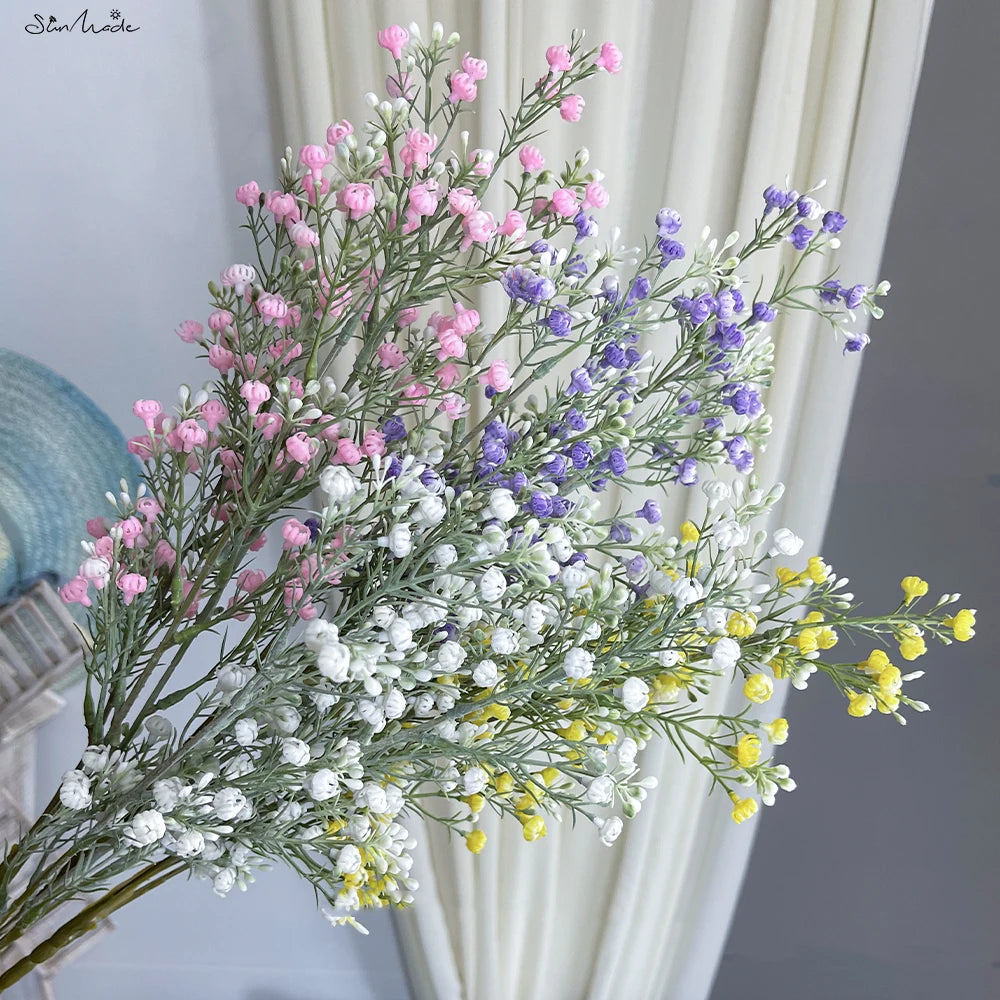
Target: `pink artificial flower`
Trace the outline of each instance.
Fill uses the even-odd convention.
[[[325,275],[321,275],[317,289],[317,297],[320,307],[314,313],[314,318],[319,319],[323,317],[325,311],[327,315],[334,319],[339,318],[343,313],[352,300],[352,290],[346,285],[342,285],[335,289],[331,296],[329,282]]]
[[[361,183],[353,183],[345,186],[338,194],[338,206],[347,211],[351,219],[356,220],[370,213],[374,208],[376,201],[375,193],[370,185]]]
[[[362,457],[362,450],[349,438],[346,437],[338,439],[335,458],[337,462],[353,466],[358,464]]]
[[[525,235],[527,228],[526,222],[523,216],[519,211],[513,210],[509,210],[506,214],[503,222],[498,229],[498,233],[502,235],[515,240],[519,240]]]
[[[550,46],[546,51],[545,56],[551,70],[555,72],[566,72],[572,69],[573,64],[573,60],[570,54],[569,49],[566,45]]]
[[[114,527],[120,535],[121,541],[126,548],[131,549],[135,547],[135,539],[142,534],[142,524],[136,517],[130,516],[131,517],[118,522]]]
[[[595,61],[595,65],[610,74],[615,74],[619,73],[622,67],[622,54],[619,48],[612,42],[609,41],[602,44],[599,56]]]
[[[127,440],[126,445],[126,450],[130,453],[136,455],[139,459],[144,460],[151,458],[153,453],[149,438],[144,436],[135,436]]]
[[[110,561],[113,559],[115,543],[110,535],[105,535],[94,542],[94,554]]]
[[[327,130],[326,136],[328,144],[333,146],[344,140],[348,135],[353,134],[354,128],[350,121],[344,119],[330,125]]]
[[[303,190],[305,191],[308,202],[313,205],[317,204],[316,186],[311,175],[308,174],[303,176],[301,183]],[[330,182],[328,178],[322,177],[319,184],[319,193],[321,197],[327,194],[330,189]]]
[[[89,583],[93,584],[97,590],[102,590],[110,578],[111,561],[102,557],[94,556],[84,561],[79,568],[78,575]]]
[[[361,449],[363,453],[366,457],[383,456],[386,452],[385,435],[376,429],[372,428],[367,431],[364,436]]]
[[[401,60],[402,50],[409,40],[409,32],[399,25],[393,25],[385,29],[378,31],[377,36],[378,45],[388,50],[396,61]]]
[[[455,393],[447,393],[442,399],[437,408],[444,412],[449,419],[454,420],[458,419],[464,416],[469,409],[469,405],[465,399],[460,395]]]
[[[386,79],[385,83],[387,94],[394,99],[404,97],[408,100],[412,100],[416,94],[416,85],[409,74],[404,72],[401,76],[396,77],[389,75]]]
[[[415,185],[410,189],[408,197],[408,208],[420,216],[428,216],[433,214],[437,209],[439,203],[440,189],[436,181],[430,180]]]
[[[282,320],[288,315],[289,305],[281,295],[264,291],[256,300],[255,307],[262,318],[265,326],[269,325],[272,321]]]
[[[235,359],[233,352],[220,345],[217,344],[210,347],[208,353],[209,364],[223,374],[229,371],[234,367]]]
[[[575,215],[578,210],[578,202],[576,192],[569,188],[558,188],[553,193],[550,200],[550,205],[553,212],[561,216],[566,217]]]
[[[252,265],[242,264],[233,264],[223,270],[220,275],[220,280],[223,287],[232,287],[238,296],[242,296],[256,278],[256,273]]]
[[[183,578],[182,583],[182,593],[183,599],[187,605],[182,617],[185,618],[192,618],[197,616],[198,612],[198,607],[202,594],[201,589],[192,595],[191,593],[194,586],[193,582]]]
[[[473,81],[479,81],[486,78],[488,70],[487,62],[482,59],[471,57],[468,52],[463,56],[462,63],[462,68],[465,74]]]
[[[262,586],[266,579],[266,574],[264,570],[244,569],[238,574],[236,583],[237,589],[241,590],[249,594],[253,593]]]
[[[162,512],[162,508],[155,498],[148,496],[137,499],[135,504],[137,512],[143,515],[148,524],[155,521],[158,515]]]
[[[396,321],[396,327],[401,328],[413,324],[419,318],[419,308],[415,307],[410,307],[400,311]]]
[[[521,148],[519,152],[519,159],[521,164],[525,171],[530,173],[541,170],[545,164],[545,160],[543,155],[537,146],[532,145],[528,145]]]
[[[285,549],[301,547],[308,544],[311,537],[310,528],[295,518],[289,518],[284,523],[282,529],[282,533]]]
[[[466,345],[460,333],[452,326],[438,331],[437,336],[439,347],[437,354],[437,360],[443,361],[450,357],[462,358],[466,355]]]
[[[302,398],[304,394],[304,386],[301,380],[295,376],[289,376],[289,394],[294,397],[298,398]]]
[[[476,82],[468,72],[459,72],[450,74],[450,91],[449,100],[452,104],[460,102],[472,102],[477,98],[478,90]]]
[[[301,322],[301,309],[298,305],[290,304],[284,314],[275,318],[275,326],[280,329],[289,328],[297,328]]]
[[[251,415],[257,414],[262,404],[271,398],[271,392],[267,385],[260,381],[252,380],[243,383],[240,389],[240,395],[247,402],[248,410]]]
[[[403,390],[401,394],[403,400],[410,403],[419,404],[423,403],[429,394],[430,390],[427,386],[421,383],[414,381],[407,385]]]
[[[319,245],[319,235],[303,221],[299,220],[292,225],[289,229],[289,235],[295,245],[300,248],[313,246],[314,247]]]
[[[165,540],[161,539],[157,543],[154,549],[153,560],[154,567],[158,568],[171,567],[175,565],[176,561],[176,553],[172,546]]]
[[[91,519],[86,522],[86,528],[89,535],[97,540],[104,537],[108,534],[103,517],[97,517]]]
[[[303,348],[301,343],[291,338],[285,338],[274,342],[268,348],[268,352],[274,360],[287,365],[292,360],[301,356],[303,352]]]
[[[406,357],[402,351],[396,344],[390,343],[385,343],[380,345],[377,352],[381,363],[384,368],[393,369],[397,369],[403,365],[406,361]]]
[[[455,303],[456,314],[453,323],[454,327],[462,336],[466,336],[476,330],[480,324],[481,320],[478,311],[474,309],[469,309],[460,303]]]
[[[217,400],[207,400],[200,408],[200,414],[208,428],[209,432],[214,433],[219,425],[230,418],[228,410],[224,404]]]
[[[89,598],[88,593],[88,581],[84,577],[76,576],[59,588],[59,595],[65,603],[78,603],[85,607],[90,607],[92,603]]]
[[[249,550],[254,552],[259,551],[267,544],[267,538],[265,533],[261,533],[257,538],[250,542],[249,546]]]
[[[256,371],[257,365],[256,355],[248,351],[246,354],[234,357],[234,366],[245,378],[250,376]]]
[[[162,411],[161,404],[155,400],[147,400],[141,399],[135,401],[133,405],[133,414],[144,421],[147,430],[153,431],[155,424],[155,419]]]
[[[503,359],[492,362],[486,372],[478,376],[478,381],[499,393],[508,390],[513,383],[510,377],[508,363]]]
[[[560,115],[565,121],[572,122],[576,122],[580,120],[585,104],[584,99],[578,95],[569,95],[562,100],[560,104]]]
[[[473,173],[477,176],[490,176],[493,170],[495,154],[492,150],[484,149],[473,149],[469,155],[469,162],[473,164]]]
[[[460,246],[461,251],[468,250],[473,243],[486,243],[495,235],[497,227],[495,219],[492,213],[479,210],[466,215],[462,225],[464,236]]]
[[[467,216],[471,213],[477,211],[480,205],[479,199],[475,197],[471,190],[462,187],[451,190],[448,194],[448,201],[451,214]]]
[[[591,181],[586,185],[585,192],[585,198],[581,205],[581,209],[585,210],[591,207],[600,209],[606,207],[610,200],[610,195],[604,187],[599,181]]]
[[[308,465],[315,456],[319,446],[317,441],[310,438],[306,432],[298,432],[286,439],[284,447],[286,452],[291,459],[301,465]]]
[[[208,319],[208,325],[211,330],[218,333],[223,331],[233,323],[234,316],[229,310],[219,309],[212,312]]]
[[[203,333],[203,327],[201,323],[191,320],[186,320],[181,323],[179,327],[175,332],[180,339],[187,343],[195,343],[200,341]]]
[[[273,190],[266,193],[264,206],[267,210],[271,211],[278,223],[299,221],[300,213],[294,194]]]
[[[332,161],[331,153],[323,146],[312,144],[302,146],[300,153],[300,162],[309,170],[314,181],[318,181],[321,176],[323,167]]]
[[[253,180],[238,187],[236,191],[236,200],[240,203],[249,208],[258,204],[261,191],[259,185]]]
[[[179,424],[174,433],[180,446],[178,450],[188,453],[192,452],[195,448],[205,446],[208,441],[208,436],[205,430],[193,419],[186,419]]]
[[[461,377],[460,371],[457,365],[450,361],[437,370],[435,374],[442,388],[449,389],[459,382]]]
[[[256,416],[254,423],[255,429],[259,430],[262,437],[266,440],[273,440],[281,431],[283,424],[283,419],[280,415],[275,413],[265,412]]]
[[[533,216],[546,212],[549,206],[549,200],[544,197],[535,197],[532,202],[531,212]]]
[[[147,578],[140,574],[132,573],[122,575],[118,580],[117,585],[124,595],[124,603],[129,606],[136,596],[146,591],[148,583]]]

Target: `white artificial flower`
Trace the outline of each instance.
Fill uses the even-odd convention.
[[[175,837],[173,850],[178,856],[186,858],[194,857],[202,854],[206,843],[204,835],[199,830],[187,829]]]
[[[185,787],[183,781],[176,776],[155,781],[152,786],[152,793],[158,810],[164,814],[168,814],[174,810],[182,799]]]
[[[136,846],[143,847],[148,846],[160,840],[166,832],[165,819],[159,811],[152,809],[138,813],[131,822],[126,832],[126,837]]]
[[[510,629],[501,627],[494,629],[491,639],[491,644],[490,648],[495,652],[502,655],[509,655],[518,651],[519,647],[519,641],[517,633]]]
[[[378,604],[372,610],[371,617],[372,621],[378,628],[387,629],[396,621],[398,617],[395,611],[388,604]]]
[[[586,798],[588,802],[595,804],[602,805],[609,804],[612,800],[614,792],[614,781],[609,775],[602,775],[593,779],[587,788],[586,793]]]
[[[507,489],[495,489],[490,494],[487,506],[487,513],[492,517],[504,523],[513,519],[518,514],[518,504],[514,501],[512,492]]]
[[[363,861],[360,851],[354,844],[348,844],[340,850],[337,856],[336,866],[337,870],[340,874],[351,875],[355,874],[361,869]]]
[[[488,555],[499,555],[507,551],[509,546],[506,532],[500,525],[492,524],[485,527],[482,534],[483,540],[481,544],[486,550],[480,558],[484,558]]]
[[[109,765],[110,753],[109,748],[105,746],[91,745],[86,748],[82,755],[82,765],[85,770],[92,773],[98,773],[103,771]]]
[[[213,798],[212,803],[213,809],[220,820],[227,822],[235,818],[246,805],[246,797],[238,788],[232,787],[222,788]]]
[[[298,711],[291,706],[283,705],[274,710],[272,716],[275,727],[281,732],[289,735],[294,734],[301,724],[301,717]]]
[[[337,640],[339,636],[339,629],[332,623],[320,618],[309,621],[304,630],[304,644],[314,652],[318,652],[326,643]]]
[[[671,588],[671,592],[678,606],[682,607],[697,602],[703,596],[704,590],[703,586],[697,579],[681,577],[675,581]]]
[[[412,648],[415,644],[413,640],[413,631],[408,622],[401,618],[397,618],[386,628],[387,638],[394,649],[404,651]]]
[[[458,554],[455,546],[449,543],[445,543],[437,546],[433,551],[431,555],[431,561],[443,568],[450,566],[458,560]]]
[[[386,718],[392,720],[400,718],[405,714],[407,706],[405,694],[397,688],[393,688],[385,695],[383,707]]]
[[[719,503],[729,499],[731,495],[731,489],[727,483],[717,480],[708,480],[702,484],[702,489],[709,502],[710,509]]]
[[[625,680],[622,689],[622,703],[628,712],[638,712],[645,708],[649,700],[649,687],[640,677],[630,677]]]
[[[252,745],[257,739],[259,734],[259,723],[254,719],[250,717],[245,717],[238,720],[234,727],[234,736],[236,741],[239,745],[244,747]]]
[[[522,620],[526,628],[533,633],[539,633],[546,622],[547,618],[546,608],[537,600],[531,599],[525,606],[522,613]]]
[[[467,654],[460,644],[449,639],[440,645],[437,654],[437,662],[446,673],[450,673],[459,669],[466,659]]]
[[[727,609],[720,607],[713,606],[704,608],[696,619],[697,624],[709,632],[720,632],[725,630],[729,617],[730,613]]]
[[[309,746],[303,740],[293,737],[284,737],[281,743],[281,760],[285,763],[298,767],[303,766],[309,762],[311,758]]]
[[[339,702],[340,697],[328,692],[317,692],[310,694],[310,698],[319,713],[324,713],[328,711]]]
[[[796,555],[801,549],[803,545],[803,539],[787,528],[782,527],[775,530],[772,536],[773,546],[773,553],[787,556]]]
[[[714,666],[722,670],[731,670],[739,660],[741,653],[740,645],[734,638],[724,637],[717,640],[712,647],[712,661]]]
[[[563,661],[563,670],[568,677],[577,680],[588,677],[592,673],[594,664],[594,657],[590,652],[578,647],[573,647],[567,651]]]
[[[624,825],[623,820],[617,816],[606,817],[608,818],[595,817],[594,822],[599,831],[601,841],[604,845],[609,846],[613,845],[623,831]]]
[[[481,793],[487,787],[488,779],[487,773],[480,767],[474,766],[465,771],[462,777],[463,785],[463,795],[468,796]]]
[[[659,662],[663,667],[668,668],[675,666],[680,660],[680,655],[679,651],[672,649],[664,649],[657,652],[656,656]]]
[[[371,812],[377,814],[384,814],[388,806],[388,802],[385,790],[380,784],[373,782],[366,782],[361,791],[355,794],[355,798],[359,805],[366,807]]]
[[[155,714],[148,717],[144,722],[144,726],[153,742],[167,740],[173,735],[174,729],[173,724],[163,716],[158,714]]]
[[[490,604],[498,602],[504,594],[507,588],[507,583],[502,571],[496,567],[490,567],[479,579],[479,589],[483,600]]]
[[[472,675],[474,683],[480,687],[489,688],[494,687],[497,683],[499,675],[498,669],[496,664],[493,660],[487,659],[478,663],[474,670]]]
[[[233,888],[236,883],[236,871],[232,868],[228,867],[219,871],[215,876],[213,880],[213,889],[217,895],[224,896]]]
[[[433,495],[427,495],[420,500],[411,513],[414,521],[420,527],[434,527],[446,517],[447,509],[440,497]]]
[[[344,683],[350,678],[351,654],[349,647],[338,641],[336,641],[323,646],[317,655],[317,668],[321,674],[336,683]]]
[[[90,788],[90,779],[84,771],[75,769],[64,773],[59,791],[60,803],[71,810],[80,810],[89,807],[92,802],[92,796]]]
[[[548,545],[549,551],[554,559],[561,563],[569,559],[573,552],[573,544],[566,534],[565,530],[559,526],[553,526],[546,531],[543,538]]]
[[[464,605],[456,609],[453,609],[453,614],[460,628],[466,628],[482,619],[484,613],[483,609],[475,605]]]
[[[386,716],[383,707],[379,701],[368,699],[361,699],[358,703],[358,713],[362,720],[373,727],[376,732],[380,732],[384,729],[386,722]]]
[[[255,668],[236,664],[226,664],[219,667],[216,672],[217,687],[222,692],[234,692],[243,688],[252,678],[256,672]]]
[[[419,718],[427,718],[437,714],[436,704],[434,698],[431,694],[424,692],[417,696],[414,702],[414,714]]]
[[[631,768],[635,761],[636,756],[638,752],[638,745],[634,738],[628,737],[624,737],[616,746],[616,755],[621,766],[626,769]]]
[[[387,801],[387,805],[386,812],[394,815],[400,812],[404,805],[404,796],[402,791],[396,784],[389,784],[385,789]]]
[[[712,535],[721,549],[731,549],[744,545],[749,539],[750,531],[749,526],[741,524],[734,519],[727,519],[717,523],[712,530]]]
[[[352,497],[359,487],[358,482],[347,466],[340,465],[326,467],[319,476],[319,487],[327,496],[332,504],[343,504]]]
[[[336,773],[328,768],[322,768],[308,778],[304,786],[309,795],[316,801],[324,801],[340,795],[340,784]]]
[[[387,545],[391,553],[397,558],[402,558],[409,554],[412,549],[412,535],[409,523],[404,522],[394,526],[390,531],[387,540]]]
[[[567,594],[570,598],[574,597],[579,590],[586,586],[590,579],[590,575],[584,567],[575,564],[563,567],[560,573],[560,578]]]

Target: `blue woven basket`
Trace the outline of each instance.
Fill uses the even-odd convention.
[[[84,556],[79,543],[86,535],[86,520],[112,512],[104,494],[120,490],[119,480],[125,479],[133,491],[139,480],[139,463],[127,450],[123,435],[100,409],[69,381],[39,363],[10,350],[0,349],[0,605],[12,600],[41,578],[58,585],[75,575]]]

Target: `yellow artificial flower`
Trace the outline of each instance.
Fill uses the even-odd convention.
[[[568,726],[557,730],[558,734],[569,741],[576,742],[584,739],[586,735],[586,726],[582,720],[576,719]]]
[[[770,678],[763,674],[754,674],[747,679],[743,688],[743,694],[748,700],[757,704],[762,704],[769,700],[773,693],[773,683]]]
[[[807,654],[816,651],[818,647],[818,643],[819,629],[811,628],[807,628],[802,630],[798,635],[790,637],[788,641],[797,647],[800,653]]]
[[[783,679],[786,673],[787,663],[785,658],[779,655],[774,655],[767,663],[776,679]]]
[[[757,617],[751,613],[737,611],[732,613],[727,623],[726,630],[729,635],[738,638],[746,638],[753,635],[757,624]]]
[[[900,699],[897,695],[884,692],[880,691],[875,697],[878,710],[882,714],[890,714],[898,709],[900,703]]]
[[[526,818],[523,822],[522,834],[526,841],[532,842],[542,837],[546,836],[547,831],[544,817],[538,815],[534,815]]]
[[[485,805],[485,797],[478,793],[465,797],[463,801],[468,805],[472,813],[477,813],[481,812]]]
[[[688,520],[681,525],[681,532],[680,536],[682,543],[693,543],[698,541],[700,537],[700,531],[692,521]]]
[[[804,575],[796,572],[787,567],[777,567],[775,571],[776,578],[783,588],[789,588],[801,585],[804,579]]]
[[[730,793],[730,797],[733,803],[734,807],[731,814],[735,823],[740,824],[754,815],[757,811],[758,806],[756,800],[749,798],[740,798],[734,793]]]
[[[550,766],[544,769],[540,772],[540,776],[547,787],[559,778],[560,774],[557,768]]]
[[[761,753],[761,743],[759,738],[754,734],[744,734],[737,743],[736,748],[736,758],[740,767],[747,768],[754,766],[759,761]]]
[[[943,624],[952,629],[956,641],[969,641],[975,634],[976,614],[974,610],[964,609],[957,612],[955,616],[943,620]]]
[[[903,638],[899,639],[900,654],[908,661],[913,660],[926,653],[926,645],[924,640],[915,626],[908,626],[903,629]]]
[[[914,600],[919,597],[924,596],[928,593],[928,583],[924,580],[917,576],[908,576],[903,578],[900,585],[904,593],[904,603],[908,605]]]
[[[849,696],[848,714],[854,717],[864,717],[870,714],[876,707],[876,701],[873,695],[869,693],[858,693],[852,692]]]
[[[799,620],[799,623],[804,624],[816,624],[824,621],[824,615],[819,611],[815,610],[810,612],[803,618]]]
[[[891,664],[886,653],[882,649],[877,649],[872,651],[867,659],[859,664],[859,668],[873,675],[878,675],[887,666]]]
[[[653,700],[659,703],[676,701],[684,687],[681,680],[672,675],[660,674],[653,679]]]
[[[496,776],[494,783],[495,789],[499,795],[506,795],[513,791],[515,784],[514,777],[510,774],[505,772]]]
[[[602,733],[597,736],[597,743],[602,746],[610,745],[616,743],[619,736],[613,731],[609,730]]]
[[[762,728],[765,732],[770,742],[774,745],[782,745],[787,741],[789,729],[787,719],[780,717],[769,723],[762,724]]]
[[[465,836],[466,847],[472,854],[479,854],[485,847],[487,840],[487,835],[481,829],[475,829]]]
[[[877,681],[880,690],[883,695],[894,695],[898,693],[902,686],[902,675],[900,669],[891,664],[887,664],[877,676]]]
[[[833,628],[828,626],[818,630],[816,639],[818,648],[822,650],[826,650],[831,648],[837,644],[839,637]]]
[[[813,556],[808,559],[805,572],[815,584],[823,584],[829,577],[829,566],[824,562],[820,556]]]

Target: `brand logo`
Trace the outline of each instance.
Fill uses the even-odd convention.
[[[61,22],[54,13],[47,16],[35,14],[32,22],[25,25],[24,30],[31,35],[41,35],[57,33],[78,33],[86,35],[117,34],[131,33],[140,30],[139,26],[128,23],[118,9],[111,10],[105,23],[101,24],[91,16],[89,9],[84,9],[74,20]]]

